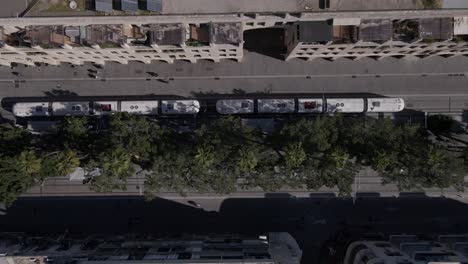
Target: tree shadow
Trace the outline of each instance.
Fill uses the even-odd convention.
[[[79,95],[75,92],[70,91],[68,90],[54,89],[51,91],[46,91],[44,92],[45,96],[49,97],[50,98],[58,98],[63,99],[73,97],[78,97]]]
[[[393,116],[394,120],[399,123],[419,124],[420,125],[424,127],[425,123],[425,119],[426,117],[424,112],[410,109],[404,109],[403,111],[394,113]]]
[[[460,134],[465,133],[465,127],[466,125],[459,121],[455,120],[450,116],[437,114],[438,115],[431,115],[429,116],[427,121],[428,125],[428,129],[435,134],[444,134],[448,135],[453,133],[454,134]]]

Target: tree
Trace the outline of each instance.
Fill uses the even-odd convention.
[[[351,194],[353,180],[360,168],[350,160],[350,155],[344,150],[340,148],[334,148],[323,156],[323,157],[319,164],[318,169],[319,176],[324,186],[331,188],[336,186],[339,190],[339,194],[343,196],[347,196]]]
[[[306,153],[312,154],[326,151],[336,144],[338,137],[338,130],[337,125],[341,117],[321,117],[319,116],[312,120],[305,119],[301,119],[292,122],[285,125],[275,133],[272,135],[271,141],[276,148],[283,149],[289,142],[297,142],[301,143]]]
[[[237,158],[235,161],[235,165],[237,168],[239,173],[244,174],[242,173],[247,173],[247,174],[252,172],[257,168],[259,161],[259,149],[253,146],[243,146],[238,150],[237,154]]]
[[[147,117],[133,115],[126,112],[120,112],[110,117],[108,130],[101,133],[101,139],[104,149],[110,148],[114,148],[119,146],[126,149],[132,157],[133,161],[143,166],[152,159],[150,156],[157,152],[160,147],[160,141],[163,132],[157,123],[149,121]]]
[[[25,130],[21,128],[15,127],[10,127],[0,126],[0,155],[2,154],[6,156],[13,156],[18,154],[27,148],[31,145],[31,135]]]
[[[35,151],[29,150],[24,150],[18,155],[10,157],[1,157],[0,162],[0,173],[1,177],[0,186],[0,200],[10,206],[16,199],[16,197],[25,192],[37,183],[38,176],[41,170],[41,164],[42,160],[37,155]]]
[[[216,161],[216,154],[218,154],[214,152],[214,147],[212,146],[206,145],[204,146],[198,146],[194,157],[196,167],[200,170],[206,170],[213,166]]]
[[[58,133],[61,137],[62,144],[65,148],[69,148],[79,150],[85,152],[89,151],[88,148],[90,131],[89,130],[90,127],[88,117],[66,117],[58,128]]]
[[[424,8],[429,9],[437,9],[441,8],[441,0],[422,0],[422,4]]]
[[[301,166],[306,159],[306,154],[303,148],[302,147],[302,143],[298,142],[300,143],[290,143],[290,144],[286,146],[286,148],[284,152],[284,157],[286,165],[287,168],[290,169],[299,168],[297,167]]]
[[[54,153],[48,154],[43,157],[42,167],[40,173],[41,178],[44,179],[48,177],[61,176],[65,176],[75,171],[78,166],[80,166],[80,161],[75,152],[71,150],[67,149],[66,150],[60,151]]]
[[[132,165],[130,155],[123,147],[117,147],[116,149],[110,150],[100,154],[99,158],[92,160],[87,164],[86,168],[88,172],[93,172],[98,171],[97,176],[88,175],[90,178],[90,188],[95,191],[100,192],[111,192],[114,190],[126,190],[127,179],[133,175],[135,171],[133,164]]]
[[[197,182],[193,182],[198,179],[193,177],[191,169],[191,157],[184,151],[178,153],[170,152],[166,155],[161,156],[156,158],[153,163],[153,167],[150,174],[146,175],[145,186],[146,195],[164,190],[169,190],[177,192],[183,195],[192,188],[195,190],[201,190],[206,189],[206,186],[202,186]]]

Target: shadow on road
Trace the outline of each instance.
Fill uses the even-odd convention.
[[[374,234],[407,233],[416,234],[459,233],[468,232],[468,205],[459,201],[445,198],[434,198],[418,195],[409,195],[398,198],[385,198],[375,195],[359,195],[355,201],[349,198],[336,198],[331,195],[314,196],[307,198],[286,197],[254,198],[245,199],[237,198],[225,199],[219,206],[219,199],[202,199],[195,201],[201,204],[202,208],[192,206],[165,199],[158,199],[147,201],[140,197],[77,197],[55,198],[24,198],[19,200],[8,210],[6,215],[0,216],[0,230],[7,232],[50,233],[62,233],[66,231],[70,234],[80,235],[97,234],[139,234],[172,235],[184,233],[233,233],[259,235],[274,231],[286,231],[293,235],[304,250],[304,263],[312,263],[318,259],[322,248],[331,243],[335,244],[339,241],[344,250],[347,243]],[[203,208],[213,207],[213,204],[218,204],[219,212],[207,211]]]

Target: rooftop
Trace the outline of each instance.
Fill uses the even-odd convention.
[[[85,27],[85,34],[83,37],[83,42],[88,45],[114,46],[120,46],[124,40],[123,31],[123,25],[90,25]]]
[[[468,35],[468,17],[455,17],[454,20],[454,35]]]
[[[300,42],[327,42],[333,40],[333,28],[332,24],[328,21],[310,21],[306,22],[297,22],[298,35],[297,37]]]
[[[398,20],[393,22],[393,40],[408,42],[411,42],[419,38],[419,20],[407,19],[405,20]]]
[[[359,40],[366,41],[378,41],[382,42],[387,41],[392,39],[393,33],[393,25],[391,20],[387,19],[383,20],[363,20],[359,27]]]
[[[155,24],[150,26],[148,30],[149,40],[149,44],[166,45],[179,45],[185,43],[185,29],[182,24]]]
[[[358,37],[359,27],[354,26],[350,25],[342,25],[338,26],[333,26],[333,39],[335,43],[351,43],[356,42]]]
[[[112,12],[113,8],[113,1],[111,0],[95,0],[95,7],[96,11],[99,11],[108,13]]]
[[[163,11],[163,0],[146,0],[146,9],[150,11],[154,11],[160,13],[164,12]]]
[[[429,19],[419,19],[419,34],[420,38],[425,39],[440,40],[444,40],[451,39],[453,35],[453,26],[451,18],[431,18]]]
[[[54,48],[61,47],[65,43],[64,28],[63,26],[31,26],[26,29],[26,35],[24,39],[25,42],[29,42],[33,46],[40,46],[44,48]]]
[[[243,41],[243,37],[242,24],[240,23],[210,23],[210,43],[221,44],[238,44]]]
[[[136,13],[138,10],[138,0],[121,0],[121,8],[122,10],[127,12]]]

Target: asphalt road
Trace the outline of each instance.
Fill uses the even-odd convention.
[[[340,263],[332,261],[317,261],[320,255],[320,249],[328,243],[338,242],[343,245],[350,239],[358,239],[368,234],[384,233],[434,234],[441,233],[463,234],[468,231],[466,224],[468,220],[468,204],[452,199],[408,196],[397,198],[384,198],[376,197],[360,198],[353,204],[352,199],[325,197],[295,198],[243,198],[225,199],[215,198],[197,201],[204,207],[199,209],[187,204],[159,198],[148,203],[139,197],[80,197],[19,199],[8,211],[6,215],[0,217],[0,230],[8,232],[61,233],[67,231],[71,234],[87,235],[112,234],[156,234],[165,235],[187,233],[227,233],[260,234],[273,231],[288,231],[297,239],[304,251],[303,263]],[[219,204],[219,212],[210,212],[212,204]]]
[[[159,62],[151,64],[133,63],[126,65],[110,63],[102,69],[96,69],[91,64],[75,67],[65,64],[58,66],[27,67],[19,66],[13,70],[7,67],[0,67],[0,98],[11,97],[41,96],[50,95],[59,97],[63,95],[91,96],[102,95],[178,95],[187,96],[240,93],[271,93],[354,94],[359,93],[386,96],[399,96],[407,99],[407,109],[435,112],[460,112],[468,107],[468,58],[464,57],[447,58],[433,57],[424,59],[404,60],[389,58],[378,61],[364,58],[356,61],[342,59],[332,62],[321,60],[310,61],[294,60],[287,62],[263,55],[246,51],[244,62],[224,61],[220,63],[202,61],[195,64],[180,62],[169,64]],[[98,79],[89,78],[89,69],[97,70]],[[152,77],[149,72],[157,75]]]

